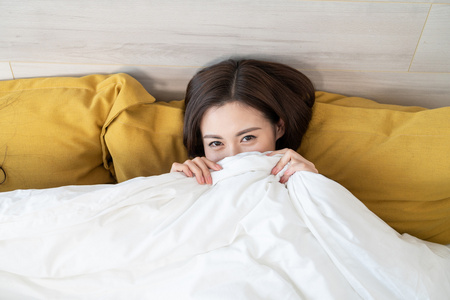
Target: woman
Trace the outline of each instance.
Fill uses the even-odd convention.
[[[194,158],[181,163],[173,163],[171,172],[183,172],[186,176],[195,177],[200,184],[212,184],[210,170],[220,170],[221,166],[217,162],[226,157],[244,152],[257,151],[262,152],[273,151],[266,155],[284,154],[280,160],[272,170],[272,174],[276,174],[289,164],[279,182],[285,183],[295,171],[308,171],[319,173],[314,165],[295,151],[298,147],[311,119],[312,109],[315,99],[315,90],[310,80],[302,73],[288,66],[277,63],[254,60],[226,60],[199,71],[188,84],[185,101],[186,105],[184,124],[184,142],[189,156]]]

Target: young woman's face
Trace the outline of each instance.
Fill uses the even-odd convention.
[[[226,157],[235,155],[244,152],[257,151],[262,152],[275,150],[276,141],[284,135],[284,124],[282,120],[277,124],[272,124],[269,120],[265,118],[261,112],[247,105],[236,102],[230,102],[222,106],[209,108],[204,115],[200,126],[206,159],[216,162]]]

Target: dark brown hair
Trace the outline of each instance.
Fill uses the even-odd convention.
[[[313,84],[305,75],[293,68],[283,64],[256,60],[227,60],[202,69],[191,79],[187,87],[185,100],[186,108],[185,112],[183,141],[190,157],[204,156],[204,150],[200,127],[203,116],[210,107],[218,107],[230,102],[236,101],[247,105],[262,112],[265,117],[275,125],[281,118],[285,125],[285,134],[276,141],[276,149],[290,148],[296,150],[300,145],[301,140],[307,128],[311,118],[313,105],[315,101],[315,92]]]

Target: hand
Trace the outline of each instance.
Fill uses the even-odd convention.
[[[200,184],[212,184],[212,179],[210,169],[218,171],[222,169],[222,167],[213,161],[209,160],[205,157],[197,157],[191,160],[187,160],[183,163],[173,163],[170,172],[180,172],[184,173],[187,177],[196,177],[197,182]]]
[[[294,150],[285,148],[285,149],[274,151],[266,155],[271,156],[278,154],[284,154],[279,161],[272,170],[270,174],[275,175],[278,173],[289,163],[290,163],[289,167],[286,170],[283,175],[280,179],[280,183],[286,183],[292,174],[298,171],[307,171],[311,172],[318,173],[318,171],[315,167],[313,163],[307,160]]]

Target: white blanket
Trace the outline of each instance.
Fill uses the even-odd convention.
[[[285,185],[278,182],[279,176],[270,175],[270,171],[279,158],[256,153],[247,153],[222,160],[223,171],[213,173],[213,186],[203,186],[179,173],[130,180],[116,185],[72,186],[42,190],[20,190],[0,194],[0,299],[9,299],[446,299],[450,293],[450,249],[445,246],[425,242],[407,235],[400,235],[372,213],[357,199],[339,184],[320,175],[307,172],[296,172]]]

